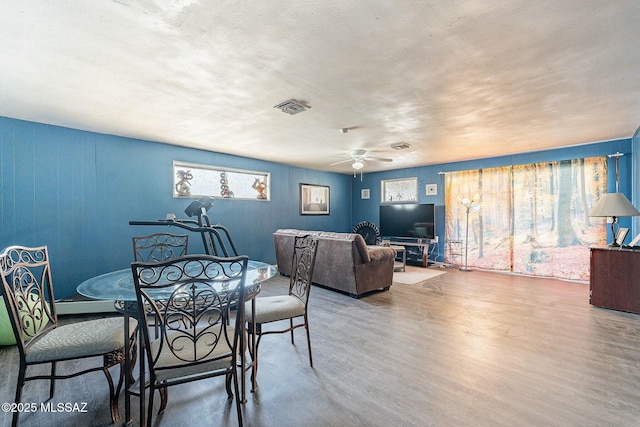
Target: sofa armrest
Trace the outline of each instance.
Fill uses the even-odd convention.
[[[372,262],[383,262],[388,259],[392,259],[395,260],[396,256],[396,252],[393,248],[381,246],[369,246],[369,257]]]
[[[383,289],[387,289],[392,285],[394,265],[396,255],[396,251],[392,248],[379,246],[369,246],[369,256],[370,262],[355,265],[356,271],[356,295],[361,295],[374,290]]]

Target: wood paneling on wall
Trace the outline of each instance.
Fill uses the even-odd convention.
[[[56,297],[63,298],[74,294],[76,286],[85,279],[105,272],[128,267],[132,259],[131,236],[165,230],[161,227],[129,226],[129,220],[151,220],[164,218],[170,211],[185,219],[184,209],[192,200],[172,198],[172,161],[177,160],[236,168],[271,172],[271,201],[217,200],[209,213],[212,221],[228,227],[240,252],[265,262],[275,262],[272,234],[277,228],[293,228],[350,231],[352,176],[304,169],[246,158],[109,135],[95,133],[0,117],[0,248],[15,244],[49,246]],[[299,216],[299,182],[327,185],[331,186],[331,214],[327,216]],[[203,250],[199,236],[193,237],[191,251]]]

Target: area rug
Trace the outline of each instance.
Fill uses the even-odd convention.
[[[398,283],[403,284],[412,285],[423,282],[432,278],[436,277],[445,273],[444,269],[436,268],[438,269],[422,268],[413,268],[407,267],[406,272],[395,271],[393,275],[393,283]]]

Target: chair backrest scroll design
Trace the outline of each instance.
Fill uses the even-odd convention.
[[[308,301],[310,288],[312,283],[313,273],[317,251],[318,239],[312,235],[305,235],[303,236],[296,236],[294,244],[290,282],[289,294],[294,295],[301,299],[306,304]]]
[[[195,364],[213,362],[237,355],[238,343],[238,334],[234,331],[242,331],[242,324],[228,325],[226,317],[232,305],[237,305],[237,317],[241,316],[244,305],[244,293],[248,256],[226,257],[203,255],[188,255],[157,263],[144,263],[134,262],[131,266],[135,284],[139,310],[143,314],[146,325],[149,309],[154,316],[160,331],[159,336],[152,345],[148,327],[143,329],[143,336],[148,363],[157,370],[172,369]],[[168,351],[173,355],[171,364],[167,365],[165,358]],[[236,317],[236,323],[241,321]]]
[[[46,246],[35,247],[9,246],[0,255],[0,275],[2,283],[2,294],[19,350],[23,356],[26,348],[40,336],[57,326],[57,316],[54,303],[54,299],[48,252]]]
[[[179,235],[168,233],[156,233],[146,236],[137,236],[132,238],[134,254],[134,260],[140,262],[160,262],[169,259],[187,255],[188,249],[188,235]]]

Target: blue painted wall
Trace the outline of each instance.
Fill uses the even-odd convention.
[[[271,201],[217,200],[209,214],[213,222],[222,224],[229,228],[240,252],[267,262],[276,262],[271,233],[279,227],[347,232],[361,220],[377,223],[381,195],[380,180],[418,176],[419,203],[436,203],[436,233],[442,238],[444,234],[444,201],[440,172],[605,155],[619,151],[626,154],[620,161],[620,190],[637,203],[639,185],[633,185],[640,143],[637,137],[562,149],[366,174],[362,177],[322,172],[241,157],[59,127],[0,117],[0,248],[15,244],[30,245],[46,244],[50,250],[57,298],[71,296],[80,282],[101,273],[128,267],[132,257],[131,236],[164,230],[160,227],[127,225],[130,220],[161,219],[170,211],[184,219],[184,210],[191,200],[172,198],[172,161],[176,160],[242,169],[271,172]],[[331,189],[331,216],[299,216],[299,183],[327,184]],[[425,184],[438,184],[438,196],[425,196]],[[609,161],[609,191],[614,191],[614,162]],[[191,252],[201,250],[200,236],[192,236]],[[371,199],[361,200],[360,189],[370,188]],[[631,220],[622,217],[621,226],[630,226]]]
[[[381,198],[381,180],[418,177],[418,203],[436,203],[436,233],[442,241],[444,237],[444,200],[443,187],[440,172],[446,172],[503,166],[565,160],[585,157],[602,156],[619,152],[627,154],[620,158],[620,190],[631,200],[632,187],[638,189],[638,185],[633,185],[632,170],[633,150],[631,138],[583,145],[574,147],[483,159],[396,170],[384,172],[365,174],[360,182],[360,176],[353,179],[353,224],[363,221],[370,221],[379,225],[379,209]],[[608,162],[608,192],[615,192],[615,161],[611,158]],[[437,184],[439,193],[435,196],[426,196],[425,191],[426,184]],[[361,189],[370,189],[371,198],[367,200],[361,200]],[[620,218],[621,227],[631,227],[631,218]],[[439,257],[443,256],[444,244],[439,246]],[[637,152],[639,142],[636,137],[635,147]]]
[[[50,252],[56,299],[73,295],[78,284],[88,278],[105,272],[128,267],[132,259],[131,236],[166,230],[162,227],[128,225],[129,220],[152,220],[164,218],[170,211],[185,219],[184,209],[192,200],[172,198],[172,161],[176,160],[242,169],[271,172],[271,201],[217,200],[209,213],[212,222],[224,225],[230,230],[239,252],[270,263],[275,262],[272,234],[277,228],[294,228],[345,232],[351,230],[351,176],[310,170],[246,158],[115,136],[94,133],[0,117],[0,248],[16,244],[30,246],[47,245]],[[330,185],[330,216],[299,216],[299,183]],[[203,249],[199,234],[190,237],[190,253]]]

